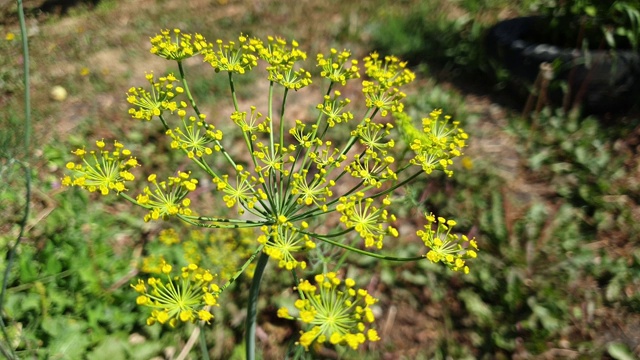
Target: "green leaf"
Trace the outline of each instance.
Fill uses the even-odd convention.
[[[595,17],[597,13],[597,10],[595,6],[586,6],[584,9],[585,14],[586,14],[591,17]]]
[[[612,342],[607,345],[607,351],[610,356],[617,360],[633,360],[637,358],[634,356],[626,345],[618,342]]]
[[[464,303],[469,313],[478,318],[479,323],[483,325],[489,325],[493,324],[492,313],[490,306],[483,301],[479,295],[470,290],[463,290],[457,295]]]
[[[72,319],[59,317],[57,318],[47,318],[43,320],[43,327],[48,333],[52,335],[52,339],[49,345],[49,358],[54,359],[66,359],[71,360],[78,359],[82,359],[91,343],[89,337],[86,332],[86,324]]]
[[[127,359],[127,350],[126,352],[127,343],[122,339],[113,336],[107,338],[90,352],[87,356],[87,360],[123,360]]]
[[[153,341],[145,341],[145,342],[131,346],[129,359],[150,359],[160,354],[163,350],[165,346],[162,343]]]

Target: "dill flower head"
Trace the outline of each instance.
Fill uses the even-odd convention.
[[[73,173],[73,175],[67,175],[62,180],[62,185],[67,186],[77,186],[85,189],[91,192],[99,191],[102,195],[107,195],[111,191],[121,192],[126,191],[125,182],[134,180],[135,176],[129,171],[133,168],[139,166],[136,158],[131,156],[131,151],[127,149],[119,141],[114,141],[113,150],[106,150],[106,144],[102,139],[95,142],[98,150],[93,150],[87,151],[83,148],[71,152],[80,159],[80,162],[68,162],[65,167]]]
[[[207,270],[200,268],[196,264],[191,264],[181,269],[181,275],[171,276],[173,266],[163,262],[161,266],[161,272],[166,276],[166,282],[159,278],[151,277],[145,281],[139,279],[137,283],[130,286],[140,294],[135,301],[139,305],[153,309],[147,321],[148,326],[156,323],[167,324],[174,328],[178,323],[201,321],[209,323],[214,317],[210,310],[211,306],[218,306],[218,299],[220,288],[213,281],[216,276]]]
[[[258,237],[258,242],[264,245],[264,252],[278,262],[278,266],[287,270],[291,270],[297,268],[306,269],[306,261],[299,261],[295,258],[294,254],[311,248],[315,248],[315,244],[308,235],[302,233],[291,224],[284,221],[284,223],[271,226],[272,227],[263,226],[261,229],[264,233]],[[302,228],[306,228],[308,225],[302,221]]]
[[[386,56],[383,61],[377,53],[373,53],[364,59],[365,74],[372,80],[366,80],[362,82],[362,90],[366,99],[366,106],[370,108],[375,108],[381,111],[381,116],[386,116],[389,111],[403,113],[404,105],[400,102],[407,95],[399,90],[400,87],[409,83],[415,79],[415,74],[406,67],[406,62],[401,62],[396,56]]]
[[[342,214],[340,221],[349,228],[353,227],[356,232],[364,239],[366,247],[376,246],[378,249],[382,249],[384,236],[389,234],[395,237],[399,235],[396,229],[387,223],[397,220],[395,215],[389,213],[384,207],[388,207],[391,203],[389,197],[385,197],[382,202],[382,207],[378,207],[373,204],[373,199],[365,197],[364,193],[359,192],[354,195],[340,198],[336,210]]]
[[[257,40],[252,43],[259,58],[268,63],[267,70],[269,74],[268,79],[289,89],[298,90],[312,83],[311,74],[302,68],[295,70],[294,66],[296,62],[305,60],[307,56],[306,52],[299,49],[299,44],[294,39],[289,46],[285,39],[278,37],[268,36],[266,44]]]
[[[306,331],[302,331],[298,344],[308,350],[313,343],[322,344],[328,342],[334,345],[346,345],[355,350],[367,341],[376,341],[380,339],[375,329],[370,328],[370,324],[374,322],[375,318],[371,308],[378,300],[370,295],[365,289],[355,288],[355,280],[348,278],[343,282],[334,271],[326,274],[315,275],[315,286],[307,280],[302,281],[297,287],[303,298],[297,300],[294,305],[299,313],[298,317],[291,316],[286,308],[279,309],[278,316],[282,318],[296,319],[308,325]]]
[[[452,233],[452,229],[456,224],[455,220],[440,217],[436,218],[432,213],[425,216],[427,223],[422,230],[417,231],[417,234],[429,249],[425,257],[434,263],[441,262],[448,266],[452,271],[462,271],[466,274],[469,273],[469,268],[466,264],[466,260],[472,258],[476,258],[478,248],[475,238],[470,239],[465,235],[459,236],[458,234]]]
[[[194,35],[183,33],[177,28],[172,31],[166,30],[162,30],[161,33],[151,38],[150,41],[152,46],[150,52],[168,60],[182,61],[183,60],[198,54],[207,47],[207,43],[204,37],[197,33]]]
[[[201,114],[197,117],[192,115],[187,118],[185,110],[181,109],[176,112],[182,121],[182,126],[167,130],[166,134],[172,138],[171,147],[174,149],[180,149],[184,151],[188,158],[192,159],[196,157],[199,158],[205,155],[211,155],[214,151],[220,151],[220,146],[216,144],[212,144],[222,139],[223,135],[220,130],[216,130],[214,126],[205,123],[206,114]]]
[[[128,111],[131,116],[136,119],[145,120],[149,121],[155,116],[161,116],[164,111],[176,111],[179,105],[173,99],[179,94],[185,92],[182,87],[173,85],[179,80],[173,74],[169,74],[165,76],[159,77],[157,81],[152,73],[148,73],[145,77],[151,85],[151,93],[141,87],[136,88],[134,87],[130,88],[127,93],[127,102],[135,106]],[[184,107],[186,107],[186,103],[183,103]]]
[[[190,203],[190,199],[186,198],[189,192],[195,191],[198,181],[195,179],[190,179],[190,173],[180,172],[176,176],[170,177],[165,181],[158,182],[156,174],[152,174],[147,178],[151,185],[144,188],[143,193],[138,195],[136,199],[137,203],[145,208],[149,209],[149,213],[143,217],[145,221],[162,219],[166,219],[170,216],[183,215],[191,215]]]
[[[317,54],[317,66],[322,69],[321,76],[326,78],[333,82],[345,85],[347,80],[360,77],[358,65],[358,61],[354,59],[350,60],[351,52],[346,50],[339,52],[335,49],[331,47],[329,56],[322,54]]]
[[[442,109],[436,109],[429,114],[429,116],[422,119],[422,127],[418,129],[408,115],[399,113],[393,113],[401,135],[415,153],[415,157],[410,160],[411,164],[422,167],[425,173],[429,174],[434,170],[441,170],[449,176],[453,176],[453,171],[448,168],[454,161],[451,160],[462,155],[462,150],[466,145],[466,140],[468,136],[459,126],[459,121],[452,121],[450,116],[442,116]]]
[[[259,43],[257,40],[251,41],[244,35],[241,34],[238,39],[238,42],[230,41],[225,44],[222,40],[218,39],[215,45],[211,44],[202,52],[204,55],[204,61],[209,63],[217,72],[224,71],[231,73],[244,74],[257,65],[257,56],[254,54],[256,50],[255,44]]]

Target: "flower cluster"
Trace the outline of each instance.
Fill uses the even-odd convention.
[[[395,215],[389,214],[385,208],[392,204],[388,196],[382,202],[382,209],[373,204],[374,199],[365,196],[364,192],[357,192],[356,194],[346,197],[340,197],[340,202],[336,209],[341,215],[340,221],[345,224],[348,228],[352,228],[364,239],[366,247],[376,246],[380,250],[383,245],[383,240],[386,235],[391,235],[398,238],[399,233],[393,226],[387,224],[396,220]]]
[[[299,49],[299,45],[294,39],[290,46],[285,39],[277,37],[269,36],[266,44],[256,39],[252,42],[252,46],[255,48],[259,58],[267,62],[268,79],[283,86],[288,89],[298,90],[312,83],[311,74],[302,68],[294,69],[295,62],[305,60],[307,56],[306,52]]]
[[[386,56],[383,61],[377,53],[374,53],[364,59],[365,74],[374,81],[363,81],[363,92],[366,98],[366,106],[370,108],[376,108],[381,110],[381,115],[384,116],[390,111],[395,112],[402,112],[404,107],[401,101],[407,95],[399,90],[400,87],[411,82],[415,79],[415,74],[406,68],[406,62],[401,62],[396,56]]]
[[[465,260],[477,257],[477,252],[478,248],[475,238],[470,240],[466,235],[459,236],[458,234],[452,233],[452,229],[456,224],[455,220],[448,220],[442,217],[436,218],[433,214],[425,215],[427,222],[423,230],[417,231],[417,235],[422,239],[426,246],[430,249],[425,256],[433,263],[442,262],[454,271],[462,271],[467,274],[469,270]]]
[[[322,344],[326,342],[336,345],[346,345],[355,350],[366,341],[376,341],[380,340],[376,330],[368,326],[376,320],[371,308],[378,300],[370,295],[365,289],[359,289],[355,287],[355,280],[348,278],[342,281],[334,271],[326,274],[315,275],[315,286],[307,280],[302,281],[297,287],[302,299],[296,300],[295,307],[299,314],[295,319],[309,325],[309,329],[301,332],[299,344],[308,350],[313,343]],[[287,308],[280,308],[277,315],[282,318],[293,319]]]
[[[222,139],[223,135],[220,130],[216,130],[214,126],[205,123],[206,116],[201,113],[198,117],[194,116],[186,117],[186,110],[180,109],[176,112],[182,121],[182,127],[167,130],[166,134],[172,138],[171,147],[175,149],[181,149],[187,154],[188,158],[201,157],[204,155],[211,155],[214,151],[220,151],[221,149],[218,143]]]
[[[153,73],[148,73],[146,76],[147,81],[151,84],[151,92],[141,87],[136,88],[132,87],[128,92],[127,101],[135,107],[129,109],[129,113],[133,118],[150,121],[153,116],[161,116],[164,111],[173,111],[177,110],[178,106],[177,102],[171,100],[177,95],[183,93],[184,89],[179,86],[173,86],[177,79],[173,74],[161,77],[156,81]],[[186,102],[181,106],[186,108]]]
[[[231,73],[243,74],[257,65],[257,57],[254,53],[256,52],[255,41],[250,41],[245,35],[239,35],[238,42],[230,41],[225,44],[222,40],[218,39],[215,45],[210,45],[203,51],[204,57],[204,61],[209,63],[217,72],[224,71]],[[217,50],[213,49],[217,47]]]
[[[98,150],[93,150],[77,149],[73,152],[82,162],[68,162],[65,167],[73,172],[73,177],[69,175],[65,176],[62,180],[63,186],[77,186],[85,189],[92,193],[98,191],[103,195],[108,195],[112,190],[119,193],[127,190],[124,184],[128,181],[133,181],[136,177],[129,171],[133,168],[139,166],[136,158],[131,155],[131,151],[127,149],[120,143],[116,140],[111,151],[106,149],[106,144],[102,139],[95,142]]]
[[[136,200],[139,205],[149,209],[149,213],[145,215],[144,220],[147,221],[152,220],[165,219],[170,216],[181,215],[191,215],[190,203],[190,199],[186,197],[188,193],[195,190],[198,182],[196,179],[190,179],[189,173],[179,171],[177,176],[170,177],[165,181],[158,182],[156,174],[150,174],[147,180],[152,184],[144,188],[143,193],[138,195]]]
[[[166,277],[166,281],[155,277],[148,278],[146,282],[139,280],[136,284],[132,284],[133,289],[140,294],[136,300],[136,304],[153,309],[147,321],[148,326],[157,323],[163,324],[167,323],[174,328],[178,322],[194,322],[198,320],[208,323],[215,317],[210,310],[212,306],[217,306],[220,289],[213,281],[216,276],[209,271],[199,268],[196,264],[191,264],[181,269],[181,274],[177,276],[171,276],[173,266],[163,262],[160,270]]]
[[[299,90],[311,84],[311,74],[299,64],[308,57],[297,42],[270,36],[264,41],[241,34],[236,41],[208,43],[201,34],[189,35],[177,30],[163,32],[151,39],[152,53],[177,62],[179,78],[172,74],[156,78],[151,72],[146,77],[151,89],[130,88],[126,99],[132,106],[128,113],[135,119],[160,121],[170,141],[170,148],[184,154],[189,164],[180,164],[182,170],[162,181],[153,173],[142,191],[135,199],[124,193],[126,181],[134,180],[129,170],[139,164],[117,141],[114,151],[89,152],[94,160],[87,161],[84,148],[73,152],[85,162],[66,166],[76,175],[63,178],[63,184],[80,186],[106,194],[113,190],[125,199],[147,210],[144,221],[163,220],[174,217],[188,224],[236,234],[202,252],[202,243],[194,240],[181,242],[188,265],[179,277],[169,277],[171,268],[162,257],[149,258],[144,267],[167,275],[167,283],[155,277],[132,285],[140,294],[138,304],[154,308],[147,322],[174,325],[182,322],[212,319],[209,307],[217,304],[217,296],[245,271],[253,271],[252,261],[260,255],[255,274],[262,273],[269,259],[276,262],[279,268],[294,273],[313,267],[313,250],[327,257],[326,245],[367,256],[398,261],[414,261],[424,257],[398,258],[376,253],[388,239],[399,237],[398,220],[391,210],[392,200],[404,195],[400,189],[418,177],[439,170],[451,175],[450,164],[461,155],[467,136],[458,123],[434,110],[418,127],[403,111],[405,94],[401,89],[415,79],[415,75],[397,57],[372,54],[362,60],[363,73],[349,51],[332,49],[316,56],[316,64],[327,87],[309,118],[294,118],[286,105],[291,90]],[[329,269],[315,277],[315,285],[303,280],[296,286],[301,297],[295,304],[299,320],[308,325],[298,342],[308,351],[313,344],[347,345],[355,350],[367,341],[379,341],[377,333],[370,326],[374,319],[371,307],[377,300],[362,289],[356,289],[354,279],[342,280]],[[215,117],[213,126],[199,109],[186,80],[183,60],[199,54],[216,72],[226,72],[233,108],[229,113]],[[427,215],[427,225],[418,234],[427,248],[425,257],[432,262],[441,262],[453,270],[468,272],[467,260],[476,257],[476,242],[451,231],[456,222]],[[234,77],[259,68],[259,61],[265,65],[269,87],[265,108],[238,103]],[[225,258],[219,264],[228,283],[219,288],[212,283],[213,275],[202,269],[204,257]],[[208,187],[221,201],[211,203],[210,210],[217,210],[215,216],[199,215],[190,206],[196,195],[209,196]],[[362,76],[360,83],[366,102],[358,110],[340,87]],[[234,272],[232,268],[240,254],[241,230],[254,248],[244,264]],[[231,126],[237,126],[237,137],[227,150],[221,142],[229,140],[220,129],[225,118]],[[178,233],[167,231],[160,236],[166,247],[179,242]],[[187,169],[194,168],[204,172],[196,179]],[[279,316],[294,319],[286,310],[280,309]],[[391,121],[380,120],[390,112],[395,116]]]
[[[142,272],[150,274],[161,274],[162,266],[166,263],[179,263],[194,264],[201,268],[205,268],[217,274],[220,282],[227,281],[237,272],[239,264],[247,260],[255,250],[256,236],[255,228],[225,228],[212,230],[194,229],[178,229],[171,227],[160,231],[157,237],[158,243],[154,244],[147,255],[143,257],[142,261],[139,267]],[[255,265],[251,264],[243,274],[251,279]]]
[[[298,261],[293,254],[308,249],[313,249],[316,245],[307,234],[303,234],[290,223],[283,224],[277,224],[270,227],[264,226],[261,229],[263,234],[258,237],[258,243],[263,244],[265,253],[278,262],[278,267],[290,270],[297,268],[306,269],[306,261]],[[306,229],[308,226],[305,221],[301,225],[302,229]]]
[[[169,60],[181,61],[191,57],[199,53],[208,46],[207,42],[202,35],[198,34],[192,35],[183,33],[178,29],[173,29],[172,32],[168,30],[162,30],[161,33],[151,38],[150,42],[152,45],[150,52],[152,53]],[[173,39],[171,34],[173,31]]]
[[[441,119],[442,110],[437,109],[431,112],[428,117],[422,119],[422,129],[417,129],[413,124],[411,119],[405,114],[398,113],[394,115],[404,138],[410,144],[410,148],[414,151],[415,156],[410,162],[414,165],[420,166],[428,174],[437,169],[443,171],[449,176],[453,176],[453,171],[447,168],[453,163],[452,159],[463,154],[461,149],[466,146],[466,140],[468,136],[459,126],[459,121],[451,121],[451,116],[445,116]]]
[[[350,59],[351,55],[351,51],[345,50],[339,52],[335,49],[331,47],[329,57],[322,54],[317,54],[317,66],[322,68],[321,76],[326,78],[335,83],[345,85],[347,80],[360,77],[358,63],[358,61],[354,59]]]

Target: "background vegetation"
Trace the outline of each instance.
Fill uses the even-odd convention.
[[[177,358],[193,329],[171,330],[144,326],[145,315],[135,305],[135,294],[128,288],[133,278],[158,255],[180,258],[193,245],[214,254],[230,235],[182,232],[180,244],[163,245],[161,233],[173,224],[144,224],[141,213],[124,203],[97,201],[83,192],[60,188],[59,181],[70,149],[96,137],[127,139],[159,172],[171,162],[160,128],[130,121],[126,113],[125,91],[144,82],[143,72],[169,70],[148,54],[148,38],[163,28],[180,27],[191,32],[202,32],[208,39],[231,38],[242,32],[259,36],[274,34],[296,39],[311,55],[330,46],[349,47],[359,56],[374,50],[407,58],[419,75],[409,97],[408,111],[418,118],[438,106],[461,121],[472,139],[454,179],[437,176],[408,190],[415,201],[402,210],[409,216],[428,210],[456,218],[462,231],[477,237],[482,251],[470,276],[457,275],[425,262],[404,266],[355,259],[348,273],[379,273],[370,286],[381,300],[379,331],[383,340],[368,350],[367,358],[453,359],[602,358],[631,359],[640,356],[640,130],[636,111],[619,117],[588,117],[546,109],[538,114],[522,116],[523,100],[501,90],[509,81],[483,54],[483,35],[498,19],[531,13],[533,1],[484,0],[322,1],[189,1],[144,0],[137,2],[104,0],[92,2],[27,2],[33,92],[34,146],[28,150],[33,178],[32,211],[16,261],[9,274],[6,300],[1,315],[6,328],[0,347],[14,349],[23,359],[122,359]],[[16,240],[25,200],[25,177],[15,161],[27,158],[20,142],[23,129],[21,59],[17,18],[10,4],[2,3],[0,26],[0,212],[0,246],[5,249]],[[242,310],[248,282],[242,281],[229,293],[208,338],[212,358],[242,358]],[[276,319],[275,310],[287,297],[273,289],[262,305],[260,340],[264,358],[282,358],[298,331]],[[201,77],[193,85],[197,98],[206,99],[206,113],[226,113],[230,109],[220,81],[205,66],[190,64]],[[55,85],[65,88],[69,96],[56,102],[49,93]],[[400,242],[395,250],[402,255],[415,255],[419,250]],[[231,234],[231,238],[251,239],[251,234]],[[302,103],[297,111],[304,115],[310,105]],[[243,101],[250,101],[255,94],[246,92]],[[1,256],[0,269],[5,270],[6,258]],[[274,276],[269,282],[287,281]],[[215,125],[227,131],[222,120]],[[190,358],[200,358],[195,349]]]

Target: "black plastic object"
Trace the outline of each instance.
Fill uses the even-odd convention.
[[[540,64],[544,62],[553,64],[555,69],[554,78],[566,82],[569,86],[572,103],[577,97],[585,112],[596,113],[613,112],[617,113],[626,111],[640,101],[640,57],[638,52],[624,49],[608,50],[587,50],[564,48],[552,45],[527,41],[526,39],[534,38],[531,33],[545,24],[545,18],[533,16],[510,19],[500,22],[491,28],[486,36],[488,54],[499,62],[512,76],[533,83],[540,70]],[[563,95],[560,90],[550,92],[556,103],[561,101]],[[536,38],[541,37],[536,33]]]

